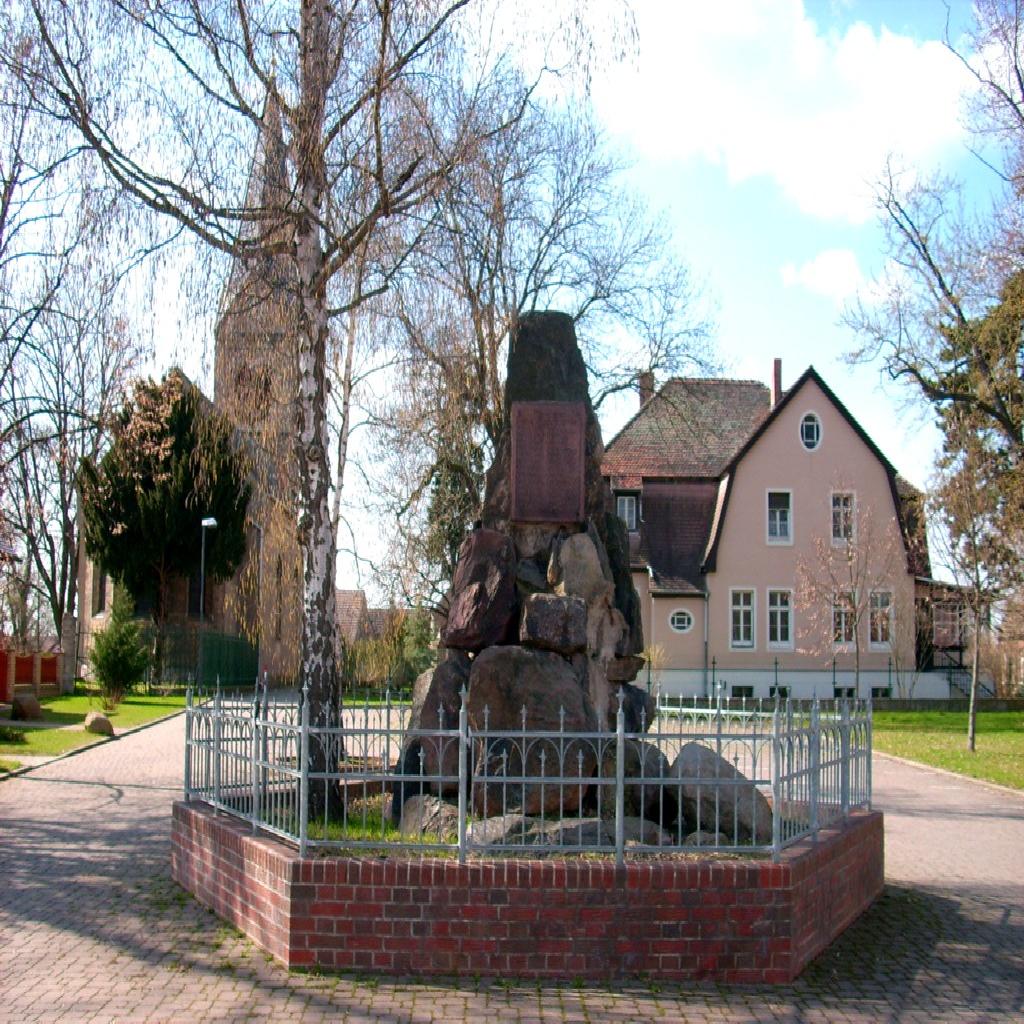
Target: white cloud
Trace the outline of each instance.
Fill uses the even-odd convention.
[[[823,296],[840,305],[858,291],[865,282],[855,253],[848,249],[828,249],[820,252],[811,259],[797,266],[789,261],[781,267],[782,282],[787,287],[801,287],[812,293]]]
[[[958,117],[961,94],[970,86],[967,73],[937,40],[924,43],[858,22],[842,33],[823,31],[804,9],[803,0],[733,0],[728,4],[642,4],[636,9],[641,51],[638,66],[618,65],[594,84],[597,107],[611,129],[629,138],[642,157],[683,161],[700,157],[723,166],[733,183],[767,175],[799,209],[812,216],[861,223],[872,216],[871,189],[889,153],[897,153],[909,165],[929,164],[963,136]]]

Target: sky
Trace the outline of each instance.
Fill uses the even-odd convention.
[[[970,21],[970,4],[925,0],[735,0],[725,4],[636,1],[639,52],[635,60],[608,69],[594,81],[593,100],[613,143],[635,162],[629,180],[656,210],[665,211],[678,251],[705,285],[716,309],[715,349],[727,375],[769,382],[773,357],[781,358],[785,388],[812,363],[901,474],[920,487],[927,483],[938,438],[929,412],[906,387],[886,380],[879,365],[850,366],[846,358],[858,340],[841,322],[843,308],[885,268],[884,238],[873,207],[872,190],[889,156],[914,171],[944,170],[974,178],[982,171],[967,149],[960,115],[970,76],[942,44],[948,12],[954,41]],[[606,438],[635,410],[635,400],[612,411],[603,424]]]

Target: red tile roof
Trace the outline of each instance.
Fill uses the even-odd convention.
[[[738,380],[672,378],[660,389],[607,445],[603,465],[603,474],[612,478],[613,486],[620,487],[619,478],[654,477],[671,478],[718,477],[769,411],[770,397],[768,388],[760,382]]]
[[[643,492],[643,519],[641,549],[652,572],[652,590],[668,593],[697,594],[705,590],[701,567],[717,499],[718,485],[716,481],[691,481],[648,481]]]
[[[336,616],[339,630],[344,640],[348,643],[353,642],[362,635],[367,614],[367,604],[365,594],[362,590],[340,590],[336,591]]]

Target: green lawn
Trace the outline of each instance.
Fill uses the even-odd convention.
[[[923,711],[876,711],[873,716],[874,749],[965,775],[1024,790],[1024,712],[978,712],[976,749],[973,754],[966,749],[967,714],[963,712]]]
[[[0,772],[8,772],[13,771],[20,767],[20,762],[13,760],[9,760],[0,758]]]
[[[45,724],[55,728],[25,727],[22,731],[17,722],[4,729],[0,736],[0,755],[53,756],[100,741],[102,737],[82,731],[55,727],[81,725],[90,710],[103,710],[101,700],[96,694],[80,690],[74,695],[46,698],[41,701]],[[113,711],[107,713],[116,730],[121,730],[141,725],[176,712],[184,706],[185,696],[146,696],[128,695]],[[12,729],[24,734],[20,740],[12,740],[5,735]]]

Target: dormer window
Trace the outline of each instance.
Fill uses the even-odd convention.
[[[821,423],[816,413],[808,412],[802,417],[800,425],[800,440],[806,450],[813,451],[820,445],[821,437]]]
[[[619,517],[624,523],[628,531],[635,532],[638,528],[638,497],[634,494],[619,494],[617,497],[617,513]]]

